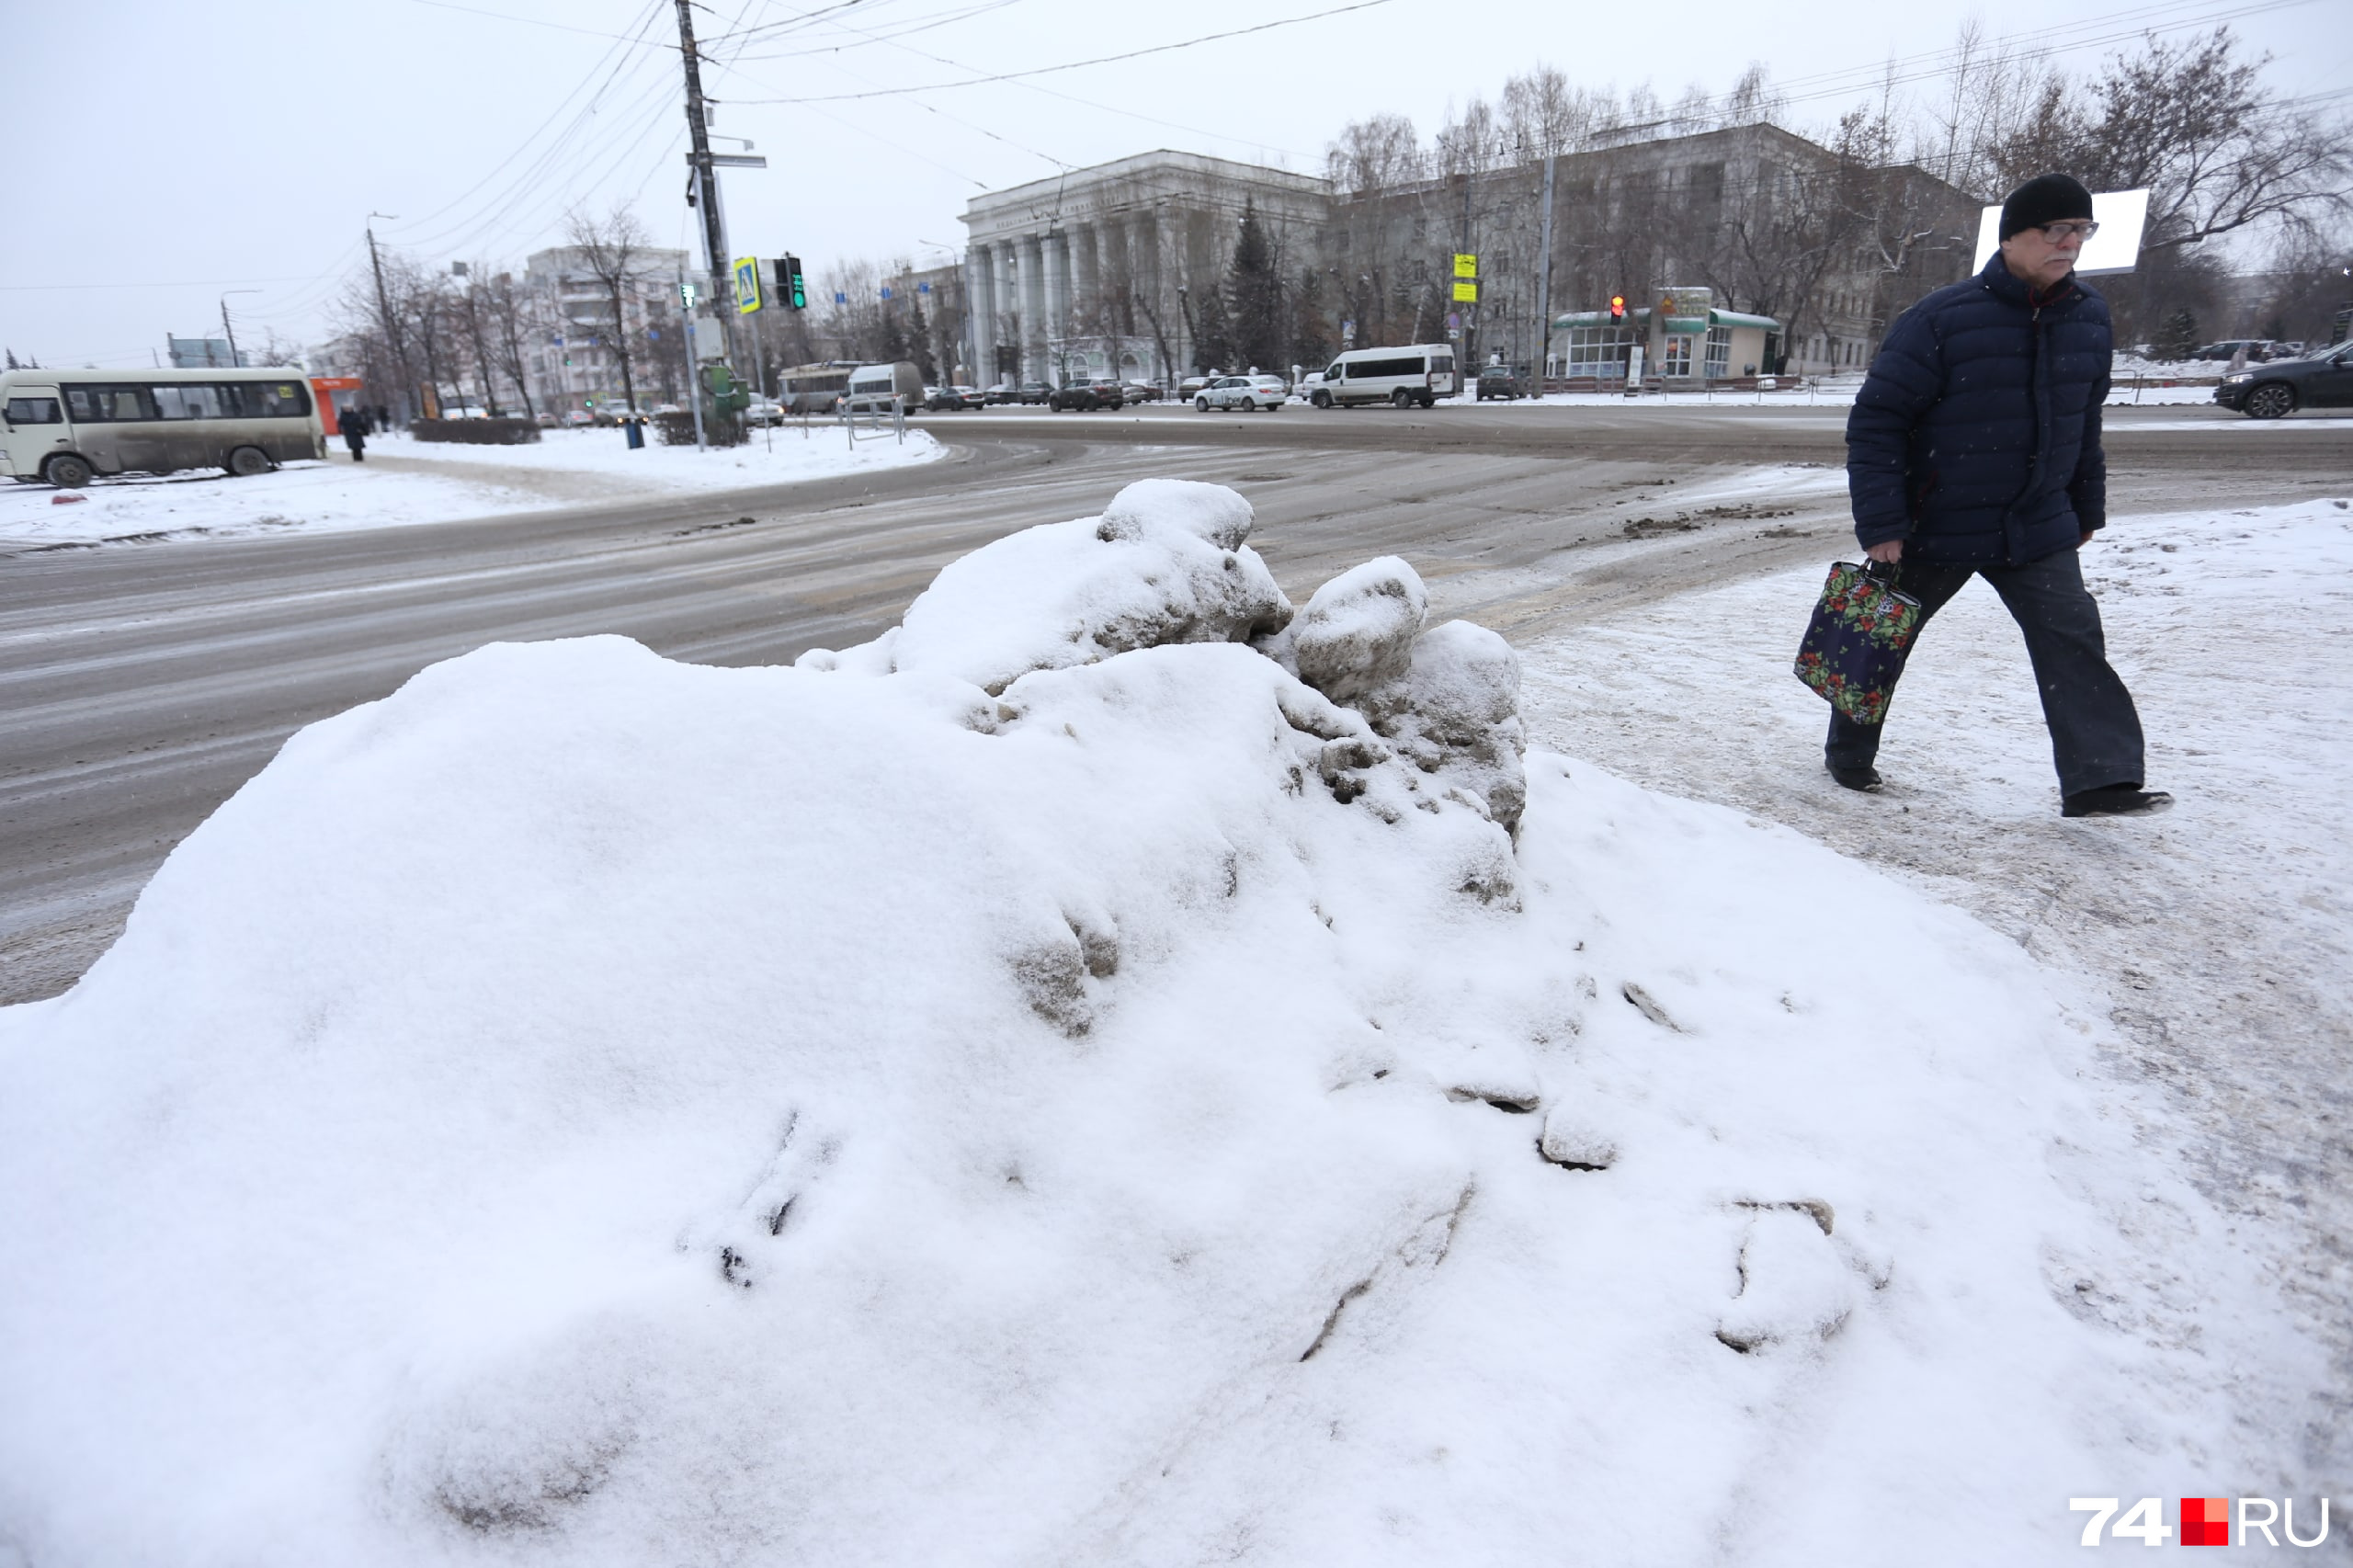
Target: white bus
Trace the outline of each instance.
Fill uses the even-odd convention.
[[[0,472],[23,483],[45,482],[60,488],[80,488],[98,475],[219,467],[234,475],[251,477],[287,460],[325,458],[325,437],[312,390],[299,369],[268,368],[162,370],[15,370],[0,374]]]
[[[1311,392],[1311,401],[1319,408],[1385,402],[1402,407],[1415,404],[1428,408],[1437,397],[1449,395],[1459,391],[1453,346],[1439,344],[1385,348],[1356,349],[1340,354],[1322,371],[1322,381]]]
[[[787,413],[797,415],[834,413],[848,387],[851,372],[858,368],[854,361],[830,361],[786,368],[779,372],[776,399]]]
[[[851,372],[846,395],[847,408],[849,413],[891,412],[894,405],[909,409],[922,409],[926,395],[919,370],[912,362],[862,364]]]

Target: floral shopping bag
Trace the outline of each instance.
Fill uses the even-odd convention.
[[[1894,589],[1895,567],[1839,562],[1833,565],[1793,665],[1795,676],[1849,718],[1867,726],[1881,723],[1921,617],[1919,600]]]

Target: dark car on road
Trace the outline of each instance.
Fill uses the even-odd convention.
[[[2277,419],[2302,407],[2353,406],[2353,342],[2330,346],[2298,358],[2276,360],[2225,376],[2215,391],[2214,402],[2258,419]]]
[[[1053,389],[1044,382],[1026,382],[1020,384],[1011,401],[1022,404],[1044,405],[1050,402]]]
[[[1490,366],[1482,369],[1477,376],[1476,399],[1482,401],[1493,398],[1512,400],[1531,395],[1530,381],[1525,368]]]
[[[1074,410],[1118,409],[1123,407],[1125,399],[1120,384],[1109,381],[1074,381],[1054,391],[1050,398],[1051,407],[1056,411]]]
[[[1162,388],[1152,383],[1131,381],[1122,383],[1121,390],[1124,400],[1129,403],[1144,403],[1160,401],[1165,395]]]
[[[976,389],[963,386],[945,386],[926,389],[925,406],[927,411],[957,411],[980,408],[985,405],[984,396]]]

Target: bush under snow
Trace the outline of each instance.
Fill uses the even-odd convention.
[[[1977,926],[1785,833],[1522,752],[1511,650],[1462,622],[1426,629],[1422,584],[1390,559],[1337,578],[1295,615],[1247,543],[1247,504],[1214,486],[1129,489],[1099,517],[1029,529],[949,567],[890,637],[789,670],[675,665],[618,638],[483,648],[303,733],[170,857],[114,949],[67,996],[0,1014],[0,1562],[24,1564],[1634,1562],[1865,1561],[1896,1519],[1907,1562],[2023,1561],[2075,1551],[2067,1492],[2165,1492],[2222,1407],[2188,1352],[2195,1308],[2151,1308],[2149,1236],[2184,1246],[2212,1222],[2177,1185],[2143,1176],[2082,1084],[2082,1045],[2020,954]]]

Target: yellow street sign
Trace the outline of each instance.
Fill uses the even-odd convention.
[[[1474,281],[1456,280],[1452,286],[1452,300],[1457,302],[1476,302],[1478,298],[1478,284]]]
[[[758,258],[755,257],[736,258],[733,267],[738,313],[753,313],[762,309]]]
[[[1453,276],[1458,278],[1475,278],[1477,275],[1477,258],[1476,255],[1457,253],[1452,256]]]

